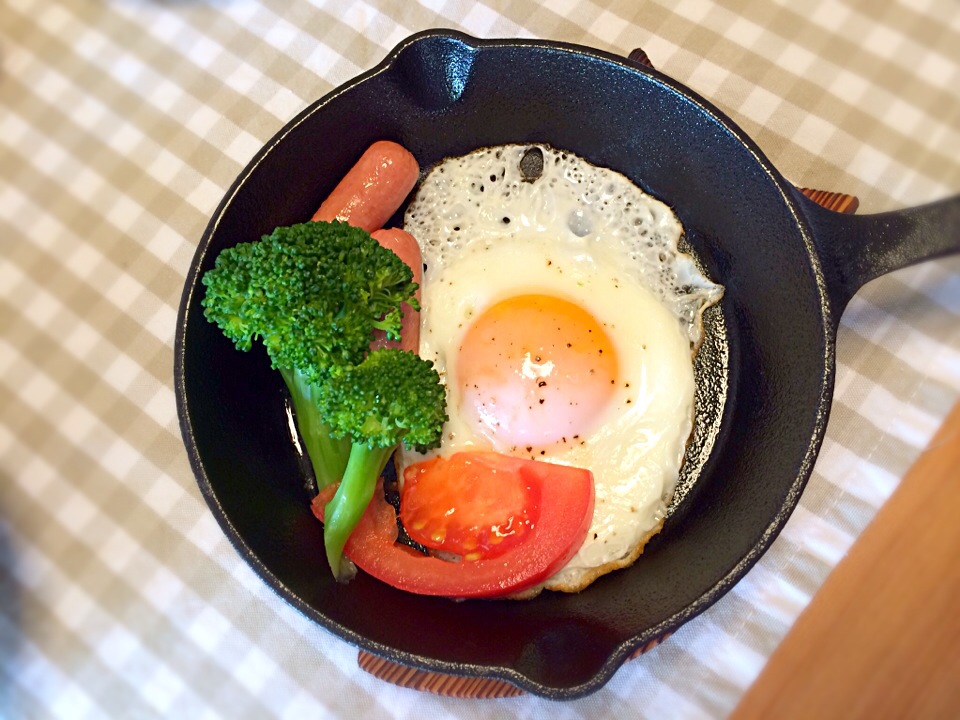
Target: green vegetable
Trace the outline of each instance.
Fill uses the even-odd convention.
[[[343,223],[311,222],[280,228],[256,242],[242,243],[222,251],[202,280],[207,290],[202,302],[206,318],[220,328],[239,350],[248,351],[256,339],[263,343],[273,368],[279,371],[290,392],[298,428],[313,466],[319,488],[344,480],[334,498],[325,528],[328,554],[334,573],[340,576],[340,557],[344,543],[365,509],[379,475],[391,453],[404,438],[411,444],[426,446],[437,444],[445,415],[444,389],[432,364],[411,353],[381,350],[368,354],[374,330],[383,330],[389,340],[399,340],[403,302],[418,310],[411,269],[391,251],[383,247],[366,232]]]
[[[353,441],[342,482],[325,509],[324,539],[328,560],[336,576],[342,577],[341,560],[343,547],[371,499],[378,478],[388,460],[401,441],[421,448],[437,445],[443,425],[447,418],[445,410],[445,389],[431,363],[423,360],[413,353],[394,349],[381,349],[373,352],[359,365],[345,369],[331,380],[321,402],[322,412],[330,426],[334,437],[350,437]]]

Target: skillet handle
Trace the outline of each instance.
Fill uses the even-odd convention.
[[[887,273],[921,262],[953,253],[960,253],[960,195],[922,206],[890,212],[868,215],[847,215],[824,209],[798,192],[798,200],[811,226],[814,242],[822,259],[828,292],[838,320],[841,313],[854,294],[868,282]]]

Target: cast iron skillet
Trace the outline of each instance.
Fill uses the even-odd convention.
[[[839,315],[856,290],[874,277],[909,264],[960,249],[960,198],[899,212],[855,218],[823,210],[797,192],[732,121],[698,95],[656,71],[593,49],[539,41],[483,41],[451,32],[426,32],[405,40],[378,67],[320,99],[279,132],[243,171],[214,214],[198,248],[185,285],[178,321],[175,376],[182,433],[201,491],[227,536],[265,582],[306,615],[349,642],[393,661],[433,671],[501,678],[536,694],[556,698],[578,697],[602,687],[631,652],[667,634],[714,603],[757,561],[784,525],[807,481],[824,432],[834,383],[834,344]],[[222,248],[269,233],[275,226],[305,221],[371,141],[393,138],[411,149],[423,166],[483,145],[536,141],[575,151],[597,165],[615,168],[674,208],[685,227],[687,248],[726,290],[721,305],[707,313],[707,339],[697,361],[699,427],[688,453],[680,492],[664,529],[633,568],[606,576],[577,596],[547,593],[533,601],[451,601],[404,594],[362,575],[346,586],[336,585],[325,565],[321,529],[309,510],[304,467],[289,437],[283,385],[260,350],[238,353],[202,315],[200,278]]]

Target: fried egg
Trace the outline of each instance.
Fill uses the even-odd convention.
[[[405,215],[404,228],[419,241],[423,262],[420,356],[433,361],[447,387],[448,417],[440,447],[423,454],[404,449],[399,460],[403,466],[464,450],[488,450],[592,470],[595,484],[595,513],[584,544],[566,566],[545,585],[550,589],[579,590],[602,573],[632,563],[651,536],[659,530],[676,485],[694,417],[694,378],[692,357],[702,334],[701,312],[723,294],[677,246],[683,229],[669,207],[639,189],[627,177],[546,145],[508,145],[488,148],[440,162],[427,173]]]

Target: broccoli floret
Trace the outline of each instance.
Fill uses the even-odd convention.
[[[310,222],[281,228],[257,242],[242,243],[219,253],[214,268],[203,276],[206,294],[202,302],[207,319],[218,325],[240,350],[249,350],[254,339],[261,338],[274,368],[297,370],[310,383],[322,383],[332,368],[361,362],[366,353],[374,329],[384,330],[389,339],[399,340],[403,302],[419,310],[414,293],[416,289],[411,269],[394,253],[386,249],[364,231],[343,223]]]
[[[320,488],[340,481],[348,459],[351,441],[343,434],[335,436],[320,410],[320,401],[332,376],[347,368],[361,363],[366,356],[374,329],[384,330],[389,339],[399,339],[403,302],[418,310],[412,271],[394,252],[384,248],[366,232],[343,223],[312,222],[279,228],[255,242],[243,243],[222,251],[202,280],[207,290],[202,302],[206,318],[220,328],[239,350],[249,350],[256,339],[262,340],[273,367],[280,372],[290,392],[298,424]]]
[[[401,442],[422,449],[438,446],[443,425],[447,419],[445,407],[445,389],[432,363],[412,353],[395,349],[380,349],[371,353],[357,366],[345,368],[332,377],[320,401],[321,412],[330,426],[333,438],[352,438],[352,446],[341,484],[325,509],[324,535],[327,557],[335,576],[342,580],[347,574],[341,563],[344,545],[371,500],[377,480],[390,456]]]

